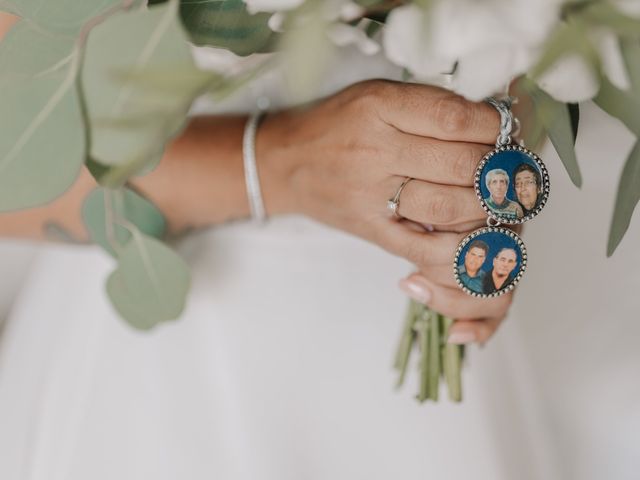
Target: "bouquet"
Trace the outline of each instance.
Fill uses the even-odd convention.
[[[107,293],[117,311],[133,328],[146,329],[181,316],[189,289],[189,271],[184,261],[166,244],[166,221],[156,207],[130,187],[129,180],[155,168],[166,144],[184,128],[191,104],[199,97],[223,98],[272,67],[284,68],[291,91],[302,100],[309,99],[337,49],[354,45],[364,55],[384,53],[390,61],[404,68],[404,80],[441,83],[446,78],[449,89],[476,101],[512,85],[510,93],[531,98],[534,108],[523,121],[525,143],[535,145],[548,135],[574,184],[579,187],[582,181],[574,147],[579,121],[579,103],[591,100],[640,138],[640,3],[630,0],[412,0],[226,0],[199,2],[189,0],[86,0],[79,2],[20,0],[0,0],[0,9],[21,18],[0,44],[0,84],[4,97],[0,120],[0,212],[19,210],[47,203],[70,188],[84,164],[100,185],[84,201],[83,218],[94,242],[102,246],[118,263],[106,282]],[[411,302],[395,363],[402,384],[412,350],[419,346],[421,376],[418,400],[437,399],[440,379],[444,376],[452,400],[461,400],[460,370],[464,350],[445,341],[452,320]],[[636,142],[621,173],[606,253],[611,256],[624,236],[640,194],[640,143]],[[190,44],[226,49],[234,53],[235,65],[223,72],[203,71],[194,64]],[[54,225],[51,233],[65,238],[69,234]]]

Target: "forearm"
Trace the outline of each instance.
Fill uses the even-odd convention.
[[[246,193],[242,157],[242,138],[246,116],[207,116],[193,118],[185,130],[169,144],[158,167],[147,175],[132,179],[131,186],[155,204],[165,215],[171,233],[179,233],[191,228],[199,228],[249,216],[249,207]],[[47,239],[47,224],[59,226],[80,240],[87,240],[88,236],[81,218],[82,201],[97,184],[84,169],[74,186],[62,196],[48,205],[16,212],[0,214],[0,235],[38,239]],[[267,210],[270,214],[286,211],[276,174],[266,161],[258,164]],[[261,127],[257,138],[256,153],[258,158],[266,160],[271,135]]]
[[[173,233],[178,233],[191,228],[198,228],[248,216],[249,208],[245,192],[241,145],[244,124],[246,120],[245,116],[195,117],[182,134],[169,144],[158,168],[147,175],[133,179],[132,185],[163,212]]]

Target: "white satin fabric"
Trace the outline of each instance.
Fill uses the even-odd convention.
[[[605,260],[606,234],[621,157],[629,147],[630,136],[607,118],[589,109],[582,124],[579,152],[586,183],[581,192],[571,186],[556,155],[548,148],[542,153],[552,176],[551,199],[544,212],[525,229],[530,262],[508,321],[484,349],[471,347],[464,375],[465,403],[418,404],[412,397],[416,389],[414,371],[404,389],[395,392],[391,363],[406,301],[395,284],[412,267],[363,241],[299,217],[274,218],[265,228],[240,221],[192,235],[179,248],[193,269],[193,286],[187,310],[180,320],[145,333],[133,331],[119,319],[106,299],[103,283],[114,263],[97,248],[54,246],[41,251],[9,317],[0,348],[0,478],[10,480],[213,480],[373,480],[425,478],[508,480],[634,478],[638,470],[640,416],[638,379],[640,324],[638,218],[614,258]],[[361,78],[398,74],[377,58],[351,67],[333,89]],[[256,87],[255,94],[268,92],[269,86]]]

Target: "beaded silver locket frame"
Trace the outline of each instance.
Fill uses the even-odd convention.
[[[477,166],[474,179],[474,186],[477,197],[486,213],[497,222],[504,224],[521,224],[535,217],[543,208],[547,202],[550,191],[550,184],[549,175],[546,167],[538,155],[524,147],[516,144],[499,145],[484,156]],[[485,169],[491,165],[492,161],[498,156],[509,152],[518,153],[527,157],[530,162],[523,162],[537,169],[540,181],[538,198],[535,206],[529,213],[518,218],[510,218],[497,212],[488,205],[482,191],[482,187],[483,181],[486,177]]]
[[[458,246],[454,257],[453,268],[456,283],[464,292],[474,297],[485,298],[496,297],[512,291],[521,279],[527,266],[527,252],[523,241],[514,231],[499,225],[503,224],[510,225],[520,224],[533,218],[540,212],[547,202],[550,189],[549,174],[543,162],[535,153],[520,145],[512,143],[513,126],[518,124],[511,111],[513,98],[509,97],[502,100],[491,98],[485,100],[500,113],[500,133],[497,138],[495,149],[486,154],[477,165],[474,180],[474,187],[478,198],[487,215],[487,227],[480,228],[472,232],[463,239]],[[536,186],[536,197],[533,207],[527,210],[516,192],[515,178],[521,171],[529,171],[534,175]],[[501,175],[507,177],[505,182],[498,186],[505,191],[490,190],[491,179]],[[498,289],[496,281],[506,275]],[[495,167],[485,172],[485,168],[491,165],[493,160]],[[475,268],[473,278],[468,272]],[[489,206],[488,201],[495,203],[495,207]],[[474,248],[480,249],[473,253],[469,252]],[[481,183],[485,182],[485,193]],[[523,163],[529,167],[520,167]],[[512,183],[511,198],[509,192]]]
[[[521,238],[514,232],[508,228],[489,226],[474,231],[464,238],[457,247],[453,265],[454,274],[456,282],[461,289],[466,293],[472,296],[482,298],[488,298],[497,297],[513,290],[522,277],[527,265],[527,253],[525,245]],[[461,278],[459,261],[462,253],[467,245],[482,236],[491,233],[496,233],[507,236],[515,245],[518,250],[517,258],[519,253],[518,270],[507,284],[494,292],[490,293],[484,293],[475,291],[469,288]],[[485,271],[485,275],[489,274],[491,271]]]

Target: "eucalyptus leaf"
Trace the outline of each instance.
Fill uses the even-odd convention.
[[[31,23],[38,26],[38,30],[44,30],[71,35],[76,35],[88,21],[118,6],[134,5],[136,2],[129,0],[0,0],[0,10],[16,14]]]
[[[579,9],[576,15],[579,19],[591,27],[607,27],[615,32],[619,35],[626,36],[637,37],[640,31],[640,19],[631,17],[626,15],[609,2],[598,1],[586,3],[585,8]]]
[[[523,81],[524,76],[520,76],[516,81],[512,83],[510,91],[511,95],[523,101],[515,104],[514,112],[519,120],[521,128],[518,135],[525,145],[534,150],[540,149],[546,136],[546,133],[542,124],[536,113],[535,107],[530,99],[530,95],[528,89],[524,88]]]
[[[582,179],[574,148],[575,138],[574,130],[571,119],[570,110],[567,104],[557,101],[538,87],[533,81],[523,76],[521,81],[521,85],[530,95],[535,107],[536,114],[548,135],[555,148],[573,183],[579,188],[582,183]]]
[[[132,71],[113,72],[112,77],[115,81],[124,84],[132,85],[138,88],[147,90],[146,95],[157,95],[158,101],[168,94],[175,94],[176,91],[187,90],[215,89],[217,85],[229,81],[222,75],[215,72],[188,68],[179,69],[162,67],[155,68],[151,67],[142,70]]]
[[[640,96],[640,33],[639,36],[634,38],[621,39],[620,44],[621,53],[624,61],[631,85],[631,87],[637,96]]]
[[[104,185],[102,182],[102,179],[107,172],[109,171],[109,167],[93,160],[91,157],[87,157],[85,161],[85,165],[93,177],[99,184]]]
[[[369,23],[366,25],[365,30],[366,35],[370,38],[373,38],[382,28],[384,24],[381,22],[374,20],[368,20]]]
[[[180,13],[183,23],[188,31],[193,42],[198,45],[206,45],[227,49],[241,56],[272,51],[276,42],[277,34],[269,28],[268,23],[271,14],[262,12],[254,14],[249,13],[243,0],[204,1],[200,0],[182,0],[180,4]]]
[[[0,45],[0,87],[2,102],[0,113],[0,205],[0,211],[8,211],[36,206],[51,201],[67,190],[77,177],[83,163],[85,147],[84,126],[75,87],[75,83],[79,62],[79,52],[71,38],[47,33],[26,22],[22,21],[14,25]]]
[[[626,232],[630,223],[634,209],[640,199],[640,141],[637,141],[629,155],[625,164],[621,175],[617,193],[612,221],[609,234],[607,249],[607,256],[611,256],[615,251]]]
[[[580,114],[579,104],[575,103],[568,103],[567,106],[569,110],[570,118],[574,147],[576,142],[578,133],[579,126]]]
[[[368,8],[385,5],[386,1],[386,0],[355,0],[355,3],[365,8]]]
[[[176,253],[160,241],[132,229],[132,237],[120,254],[117,268],[107,279],[107,293],[115,308],[130,325],[138,329],[147,330],[161,322],[177,319],[184,309],[190,284],[190,276],[188,266]]]
[[[335,46],[326,34],[328,23],[323,10],[323,2],[307,2],[290,14],[285,23],[284,32],[281,39],[278,50],[282,51],[283,58],[281,58],[288,87],[297,101],[306,101],[313,97],[327,68],[335,50]]]
[[[622,90],[613,85],[607,77],[602,77],[599,92],[593,100],[601,109],[623,122],[628,129],[638,137],[640,137],[640,95],[636,95],[632,92]]]
[[[91,128],[91,157],[99,164],[122,167],[130,176],[152,167],[160,158],[166,143],[182,129],[186,122],[186,115],[194,99],[201,93],[203,77],[194,64],[185,33],[177,17],[177,2],[172,1],[143,11],[117,14],[94,29],[88,39],[86,57],[82,74],[82,81]],[[162,88],[158,88],[158,82],[147,87],[141,79],[158,71],[175,72],[162,81]],[[127,119],[145,116],[150,120],[133,126]]]
[[[117,246],[124,246],[131,238],[130,231],[119,223],[117,219],[125,219],[134,225],[144,234],[157,238],[162,238],[166,230],[166,223],[163,215],[151,202],[129,189],[123,189],[118,192],[102,188],[96,188],[88,195],[83,204],[82,211],[82,217],[93,242],[100,245],[113,256],[117,256]]]

